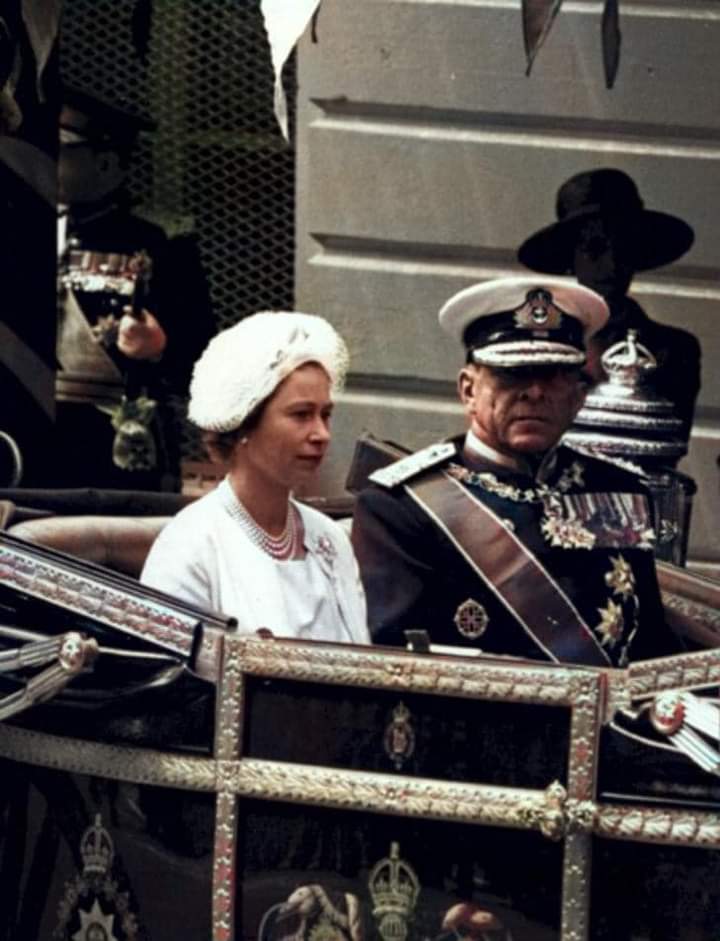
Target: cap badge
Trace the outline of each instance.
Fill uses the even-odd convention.
[[[522,329],[557,329],[561,326],[562,311],[554,305],[552,294],[544,289],[535,289],[527,293],[525,304],[515,310],[515,326]]]

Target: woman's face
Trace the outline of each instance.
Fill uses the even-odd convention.
[[[283,381],[265,404],[257,425],[248,433],[246,443],[238,442],[233,453],[232,463],[262,480],[292,491],[311,478],[318,468],[326,452],[330,439],[330,419],[333,406],[330,396],[330,380],[323,368],[315,363],[308,363],[298,368]]]
[[[621,299],[627,292],[634,274],[632,263],[633,252],[632,245],[632,238],[627,232],[600,219],[591,219],[586,222],[580,231],[575,249],[573,269],[579,283],[599,293],[608,301]]]

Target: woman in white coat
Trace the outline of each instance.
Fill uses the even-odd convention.
[[[214,337],[195,366],[190,389],[189,419],[203,430],[210,457],[226,466],[226,477],[214,490],[178,513],[165,527],[151,549],[140,580],[173,596],[236,618],[242,632],[269,629],[276,636],[369,644],[363,592],[348,536],[339,524],[293,498],[293,490],[308,481],[318,468],[329,444],[333,394],[341,387],[348,361],[346,345],[328,322],[318,316],[294,312],[262,312],[250,316]]]

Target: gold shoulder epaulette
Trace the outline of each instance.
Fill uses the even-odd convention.
[[[374,483],[389,489],[404,483],[415,475],[445,462],[456,454],[456,445],[450,442],[444,442],[431,445],[421,450],[400,459],[370,474],[368,479]]]

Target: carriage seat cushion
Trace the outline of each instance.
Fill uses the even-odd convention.
[[[79,516],[54,516],[17,523],[8,530],[11,534],[33,543],[62,551],[135,577],[139,576],[152,543],[169,520],[171,516],[137,517],[83,515]]]

